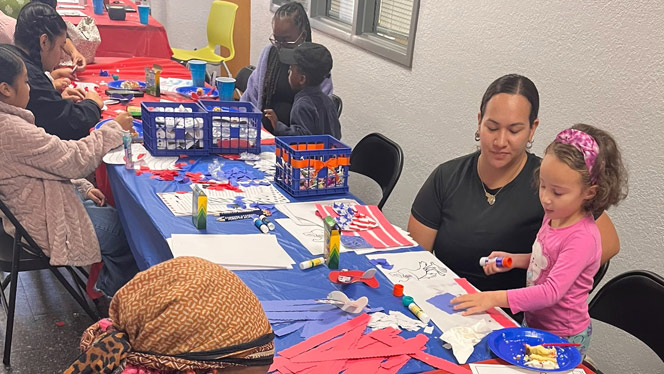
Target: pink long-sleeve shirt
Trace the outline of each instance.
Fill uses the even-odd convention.
[[[530,262],[527,273],[527,287],[507,291],[508,303],[513,313],[524,311],[526,323],[530,327],[545,330],[564,337],[575,335],[586,329],[590,322],[586,300],[593,284],[593,278],[600,266],[601,256],[601,237],[592,215],[587,215],[577,223],[563,228],[551,228],[549,219],[545,217],[534,244]]]

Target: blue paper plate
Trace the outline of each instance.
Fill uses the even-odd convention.
[[[188,98],[191,98],[191,93],[197,91],[201,87],[204,91],[204,96],[209,96],[204,99],[216,98],[218,97],[218,93],[216,89],[205,87],[183,86],[185,87],[180,87],[175,90],[178,94],[182,95]]]
[[[580,353],[576,347],[556,347],[559,369],[547,369],[535,368],[525,365],[523,357],[525,353],[524,343],[531,345],[538,345],[544,343],[569,343],[567,340],[545,331],[530,328],[518,327],[493,331],[488,337],[488,345],[492,352],[502,359],[514,365],[531,370],[543,372],[561,372],[573,370],[581,363],[582,359]],[[517,354],[521,356],[518,360],[516,358]]]
[[[138,134],[138,139],[143,139],[143,133],[142,122],[138,120],[134,119],[133,122],[133,127]],[[96,124],[94,128],[95,130],[98,129],[106,123],[113,119],[105,119]]]
[[[116,81],[112,81],[108,82],[108,87],[114,89],[123,89],[121,86],[124,81],[125,83],[125,80],[120,80]],[[142,81],[135,81],[138,82],[141,89],[145,89],[146,85],[146,83]]]

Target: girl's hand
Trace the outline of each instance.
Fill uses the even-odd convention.
[[[123,112],[116,116],[115,121],[121,126],[123,130],[128,131],[132,131],[133,129],[133,119],[131,115],[127,112]]]
[[[274,129],[276,129],[276,127],[278,120],[276,113],[271,109],[265,109],[264,112],[265,117],[271,122],[273,130]]]
[[[98,93],[94,90],[88,90],[85,94],[84,99],[89,99],[95,102],[99,107],[99,108],[103,108],[105,106],[104,105],[103,101]]]
[[[59,92],[61,93],[71,84],[71,80],[68,78],[63,78],[54,79],[53,84],[54,88]]]
[[[495,261],[492,261],[483,266],[483,269],[486,275],[491,275],[493,274],[506,272],[512,270],[513,266],[511,267],[498,267]],[[495,251],[488,255],[489,259],[497,257],[512,257],[513,254],[505,252],[499,251]]]
[[[52,71],[51,72],[51,77],[55,80],[61,78],[75,79],[74,78],[74,76],[72,68],[59,68]]]
[[[95,204],[99,206],[103,206],[105,203],[105,196],[100,190],[96,188],[93,188],[88,191],[87,196],[88,199],[92,200]]]
[[[459,296],[451,300],[449,303],[454,304],[454,310],[466,310],[461,314],[464,316],[481,313],[489,309],[496,307],[508,307],[506,291],[491,291],[489,292],[483,292]]]
[[[62,93],[61,94],[64,99],[71,99],[74,103],[78,103],[79,102],[85,98],[85,94],[82,90],[70,87],[66,87]]]
[[[85,70],[87,63],[85,58],[80,52],[76,51],[74,51],[71,55],[72,60],[74,64],[78,66],[77,71],[81,72]]]

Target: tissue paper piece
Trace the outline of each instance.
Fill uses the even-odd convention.
[[[470,356],[473,352],[476,344],[477,344],[488,334],[492,331],[486,321],[480,321],[469,327],[460,326],[452,328],[444,332],[440,339],[450,344],[454,355],[460,364],[465,364]]]

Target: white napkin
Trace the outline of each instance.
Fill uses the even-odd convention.
[[[480,319],[480,321],[471,326],[464,326],[454,327],[444,332],[440,338],[451,345],[454,355],[459,363],[463,365],[474,351],[474,346],[482,340],[491,330],[486,321]]]

